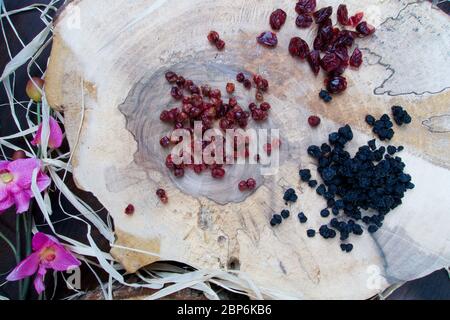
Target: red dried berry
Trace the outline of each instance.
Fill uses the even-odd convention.
[[[277,45],[278,41],[276,34],[270,31],[266,31],[264,32],[263,32],[256,38],[258,43],[265,46],[270,47],[274,47]]]
[[[312,25],[313,21],[312,17],[308,14],[301,14],[296,18],[296,22],[297,27],[302,28],[308,28]]]
[[[225,42],[223,40],[219,39],[215,44],[217,49],[219,50],[223,50],[225,46]]]
[[[298,1],[295,7],[295,11],[299,14],[308,13],[313,13],[316,7],[316,0],[301,0],[299,1]]]
[[[328,53],[324,55],[324,56],[321,60],[321,65],[325,72],[327,72],[327,73],[337,69],[341,64],[341,61],[335,53]]]
[[[349,20],[347,6],[344,4],[340,4],[337,11],[337,19],[340,24],[344,26],[350,25],[349,24]]]
[[[165,190],[163,189],[158,189],[156,192],[156,194],[161,201],[162,202],[166,204],[168,202],[168,198]]]
[[[245,79],[245,75],[242,73],[238,73],[236,76],[236,81],[240,83],[244,82]]]
[[[254,103],[250,103],[248,107],[250,111],[253,111],[257,109],[257,105]]]
[[[250,178],[246,181],[246,185],[249,190],[252,190],[256,188],[256,183],[255,179],[251,178]]]
[[[325,42],[320,35],[319,33],[314,40],[313,45],[314,50],[324,51],[326,44]]]
[[[362,37],[368,36],[375,32],[375,27],[371,25],[364,21],[362,22],[361,22],[356,26],[356,30]]]
[[[263,102],[262,104],[261,102],[260,108],[261,110],[266,111],[270,110],[271,109],[271,105],[269,103],[265,102]]]
[[[306,58],[309,52],[309,47],[307,43],[302,39],[299,37],[294,37],[290,40],[289,47],[289,52],[292,56],[301,58],[302,59]]]
[[[345,77],[341,76],[334,76],[327,80],[327,90],[331,93],[339,93],[345,91],[347,87],[347,81]]]
[[[226,90],[228,94],[232,94],[235,90],[235,84],[233,83],[227,83],[226,88]]]
[[[259,90],[258,89],[255,95],[255,99],[258,101],[263,101],[264,99],[263,93]]]
[[[242,192],[246,190],[247,190],[247,182],[245,181],[240,181],[238,185],[239,190]]]
[[[331,6],[329,6],[320,9],[313,14],[316,23],[319,24],[323,23],[326,20],[331,16],[333,10]]]
[[[210,96],[211,98],[220,99],[221,97],[221,91],[218,89],[212,89],[210,92]]]
[[[279,30],[284,24],[286,20],[287,16],[286,12],[281,9],[278,9],[273,12],[272,13],[270,17],[270,24],[273,30]]]
[[[181,90],[179,89],[181,88],[176,87],[172,87],[171,91],[171,95],[174,99],[179,100],[183,98],[183,94]]]
[[[358,25],[360,23],[364,16],[364,14],[363,12],[359,12],[349,18],[349,25],[354,26]]]
[[[202,85],[201,88],[202,95],[205,97],[210,97],[210,95],[211,89],[209,85]]]
[[[185,84],[186,81],[184,77],[180,76],[179,76],[176,81],[177,86],[181,88],[183,88]]]
[[[163,147],[165,147],[169,146],[170,142],[170,139],[166,136],[162,137],[160,140],[160,145]]]
[[[312,127],[316,127],[321,123],[321,119],[317,116],[310,116],[308,119],[308,124]]]
[[[362,58],[363,56],[361,51],[357,48],[355,48],[351,57],[350,58],[349,62],[352,67],[354,67],[358,68],[361,66],[362,62]]]
[[[184,176],[185,172],[183,168],[179,167],[177,168],[175,168],[174,172],[174,176],[178,178],[180,178]]]
[[[170,83],[175,83],[177,81],[178,77],[179,76],[175,75],[177,74],[171,71],[167,71],[169,72],[166,72],[165,76],[166,80]]]
[[[244,87],[249,90],[250,88],[251,90],[252,85],[251,81],[249,79],[245,79],[243,83]]]
[[[132,215],[134,213],[135,209],[133,205],[131,204],[130,204],[125,208],[124,213],[128,215]]]
[[[224,177],[225,173],[225,170],[222,168],[213,168],[211,171],[212,177],[216,179],[220,179]]]
[[[318,74],[320,70],[320,53],[318,50],[314,50],[310,52],[307,57],[307,60],[314,74]]]
[[[200,93],[200,88],[196,85],[194,84],[190,86],[189,87],[188,89],[191,94],[195,94],[199,95]]]
[[[174,169],[175,167],[175,165],[173,161],[172,156],[170,153],[166,158],[165,163],[166,167],[170,169]]]
[[[209,42],[214,43],[216,43],[220,38],[219,34],[215,31],[210,31],[208,34],[207,38]]]

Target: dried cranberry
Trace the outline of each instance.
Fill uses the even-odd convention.
[[[124,213],[128,215],[132,215],[134,213],[135,209],[133,205],[131,204],[130,204],[125,208]]]
[[[166,157],[165,164],[167,168],[171,169],[175,168],[175,166],[173,162],[172,155],[170,154]]]
[[[364,14],[363,12],[359,12],[349,18],[349,25],[354,26],[358,25],[360,23],[364,16]]]
[[[344,4],[340,4],[337,11],[337,19],[340,24],[344,26],[350,25],[349,24],[349,20],[347,6]]]
[[[352,31],[345,30],[341,30],[335,40],[333,44],[337,47],[341,46],[345,46],[350,47],[353,45],[354,41],[354,36]]]
[[[191,80],[186,80],[185,83],[184,87],[185,89],[189,89],[190,86],[194,85],[194,82]]]
[[[324,41],[320,35],[319,33],[314,40],[313,45],[314,50],[324,51],[326,45]]]
[[[258,89],[255,95],[255,99],[258,101],[263,101],[264,99],[263,93],[259,90]]]
[[[272,13],[270,17],[270,24],[273,30],[279,30],[284,24],[286,20],[287,16],[286,12],[281,9],[278,9],[273,12]]]
[[[197,85],[193,84],[194,85],[191,85],[188,89],[191,94],[198,94],[196,95],[200,94],[200,89]]]
[[[198,107],[193,107],[190,109],[189,116],[191,118],[197,118],[202,113],[202,109]]]
[[[247,182],[245,181],[240,181],[238,185],[238,187],[241,192],[247,190]]]
[[[219,39],[215,44],[217,49],[219,50],[223,50],[225,46],[225,42],[221,39]]]
[[[308,14],[301,14],[296,18],[296,22],[297,27],[302,28],[308,28],[312,25],[313,21],[312,17]]]
[[[250,111],[253,111],[257,109],[257,105],[254,103],[250,103],[248,107]]]
[[[341,61],[335,53],[327,53],[321,60],[321,65],[322,67],[327,73],[332,71],[336,69],[340,66],[341,62]]]
[[[302,39],[299,37],[295,37],[290,40],[289,47],[289,51],[292,56],[300,57],[302,59],[306,58],[309,52],[309,47],[307,43]]]
[[[243,83],[244,87],[247,89],[251,89],[252,84],[250,80],[249,79],[245,79]]]
[[[225,131],[225,130],[230,129],[232,128],[233,124],[233,123],[230,119],[226,119],[224,118],[220,120],[219,125],[221,129]]]
[[[176,81],[177,86],[181,88],[183,88],[185,83],[185,78],[181,76],[180,75]]]
[[[319,73],[320,69],[320,53],[318,50],[314,50],[310,52],[307,57],[307,60],[312,70],[316,75]]]
[[[348,51],[346,47],[337,47],[334,51],[334,52],[338,58],[342,61],[344,65],[348,65],[349,55],[348,56]]]
[[[329,6],[318,10],[319,11],[314,12],[314,14],[313,15],[317,24],[321,24],[323,22],[331,16],[333,10],[331,6]]]
[[[165,110],[161,112],[160,116],[160,120],[164,122],[169,122],[173,120],[173,118],[172,118],[170,113],[166,110]]]
[[[357,48],[355,48],[349,62],[352,67],[354,67],[359,68],[362,63],[362,56],[363,56],[361,51]]]
[[[295,11],[299,14],[308,13],[313,13],[316,7],[316,0],[299,0],[296,5],[295,7]]]
[[[327,81],[327,90],[331,93],[339,93],[345,91],[347,87],[347,81],[345,77],[341,76],[336,76],[329,78]]]
[[[183,98],[183,94],[181,90],[179,89],[181,88],[176,87],[172,87],[171,91],[171,95],[174,99],[179,100]]]
[[[221,91],[218,89],[212,89],[210,92],[210,97],[213,98],[220,99],[221,97]]]
[[[375,32],[375,27],[371,25],[364,21],[362,22],[361,22],[356,26],[356,30],[360,35],[364,37],[370,35]]]
[[[232,94],[235,90],[235,86],[234,83],[227,83],[226,88],[226,90],[228,94]]]
[[[257,37],[257,42],[268,47],[274,47],[276,46],[278,42],[277,37],[275,33],[268,31],[266,31],[262,33]]]
[[[257,85],[258,89],[259,89],[264,92],[266,92],[268,90],[269,86],[269,84],[267,80],[265,79],[261,79],[259,83]]]
[[[238,73],[236,76],[236,81],[240,83],[244,82],[245,79],[245,75],[242,73]]]
[[[178,77],[174,72],[170,71],[166,72],[165,76],[166,80],[170,83],[175,83],[177,81]]]
[[[331,41],[334,35],[333,31],[333,27],[330,25],[321,25],[318,33],[320,36],[324,44],[325,45],[329,44]]]
[[[271,109],[271,105],[269,103],[265,102],[263,102],[262,104],[261,102],[260,108],[261,110],[266,111],[270,110]]]
[[[211,172],[213,178],[218,179],[219,179],[223,178],[225,174],[225,170],[222,168],[213,168]]]
[[[246,182],[247,188],[250,190],[252,190],[256,188],[256,183],[255,179],[251,178],[249,178]]]
[[[219,34],[215,31],[210,31],[207,37],[209,42],[214,43],[216,43],[220,38]]]
[[[156,192],[156,194],[161,201],[161,202],[166,203],[168,202],[168,198],[165,190],[163,189],[158,189]]]
[[[174,176],[178,178],[183,177],[185,173],[185,170],[183,168],[179,167],[177,168],[175,168],[174,172]]]
[[[187,120],[189,117],[187,113],[183,111],[183,112],[178,113],[176,119],[177,122],[180,123],[181,123]]]
[[[205,97],[210,97],[210,95],[211,89],[209,85],[202,85],[201,88],[202,95]]]
[[[316,127],[321,123],[321,119],[317,116],[310,116],[308,119],[308,124],[312,127]]]
[[[170,139],[166,136],[162,137],[160,140],[160,145],[163,147],[165,147],[169,146],[170,142]]]

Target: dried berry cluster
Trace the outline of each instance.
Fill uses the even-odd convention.
[[[259,106],[253,102],[249,104],[249,111],[244,110],[238,103],[235,97],[231,96],[235,91],[235,83],[227,83],[225,89],[229,96],[228,102],[223,101],[221,89],[212,89],[208,84],[198,86],[192,81],[169,70],[165,75],[166,80],[172,85],[170,93],[173,98],[182,102],[180,107],[162,111],[159,119],[163,122],[173,124],[174,129],[186,129],[193,132],[194,125],[194,121],[201,121],[203,130],[211,129],[217,120],[221,129],[225,131],[229,129],[246,128],[251,117],[255,121],[263,121],[267,119],[271,108],[270,104],[266,102],[262,102]],[[180,177],[184,176],[186,168],[192,168],[198,175],[207,169],[211,169],[211,176],[218,179],[223,178],[226,172],[222,165],[208,165],[204,164],[182,165],[175,165],[171,155],[168,155],[166,159],[166,166],[171,169],[176,177]],[[269,82],[260,75],[253,75],[253,82],[256,89],[261,95],[263,100],[263,93],[268,91],[269,87]],[[169,136],[165,136],[160,139],[160,145],[165,148],[183,141],[177,138],[169,138]],[[243,73],[237,74],[237,81],[245,83],[248,80],[250,90],[252,87],[252,82],[245,77]],[[246,142],[245,150],[245,154],[241,155],[238,154],[238,145],[234,143],[235,151],[235,158],[241,156],[248,157],[248,142]],[[210,142],[202,142],[202,151],[208,146]],[[194,149],[194,142],[191,142],[192,152]],[[226,146],[226,140],[222,145]]]
[[[330,220],[330,224],[322,225],[319,229],[319,234],[324,238],[335,238],[339,231],[341,241],[346,241],[351,234],[360,235],[364,232],[362,226],[356,222],[361,221],[367,225],[367,230],[371,233],[375,232],[382,226],[385,215],[401,204],[406,190],[415,188],[410,175],[404,173],[405,165],[400,157],[394,156],[396,152],[402,151],[404,147],[384,146],[377,148],[374,140],[369,141],[367,145],[361,146],[353,158],[345,149],[345,145],[354,138],[351,127],[347,125],[329,135],[329,144],[325,143],[320,146],[313,145],[308,148],[308,154],[317,160],[318,166],[318,173],[324,182],[316,188],[316,192],[326,200],[328,206],[319,213],[324,219],[330,215],[330,211],[336,217]],[[308,183],[316,180],[311,180],[311,171],[304,169],[299,171],[301,180]],[[343,243],[340,248],[345,252],[349,252],[354,248],[351,244]],[[372,215],[365,215],[363,211],[369,210],[376,213]],[[315,236],[311,228],[307,233],[308,237]]]
[[[210,31],[207,37],[208,41],[212,44],[214,44],[218,50],[223,50],[225,46],[225,42],[221,39],[217,31]]]
[[[316,0],[299,0],[294,8],[298,15],[295,23],[300,28],[310,28],[314,21],[318,25],[318,30],[311,50],[308,43],[299,37],[293,37],[290,41],[288,50],[292,56],[301,59],[306,59],[314,73],[318,74],[321,67],[327,75],[325,82],[328,92],[332,94],[339,93],[345,91],[347,87],[347,79],[342,75],[349,65],[356,68],[360,67],[362,63],[362,52],[356,47],[350,57],[349,51],[353,45],[356,38],[370,36],[376,29],[365,21],[361,21],[363,17],[363,13],[359,12],[349,18],[346,5],[341,4],[338,8],[337,13],[337,20],[344,27],[354,27],[354,30],[342,29],[333,26],[331,18],[333,11],[331,6],[322,8],[316,11]],[[270,16],[269,21],[272,29],[279,31],[286,20],[287,14],[281,9],[277,9]],[[257,37],[258,43],[271,47],[276,46],[278,42],[276,33],[266,31]],[[332,101],[330,95],[325,95],[320,97],[326,102]]]
[[[391,111],[392,109],[392,115],[393,113],[395,123],[400,126],[404,124],[408,124],[412,121],[411,117],[406,110],[405,110],[400,106],[392,106]]]

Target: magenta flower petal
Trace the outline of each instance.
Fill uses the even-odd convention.
[[[33,283],[34,283],[35,290],[36,290],[38,294],[41,294],[45,289],[44,281],[46,272],[47,272],[45,267],[44,266],[40,266]]]
[[[48,264],[51,268],[57,271],[65,271],[73,269],[77,267],[81,264],[80,261],[75,258],[73,254],[72,254],[61,245],[60,244],[56,244],[53,248],[55,249],[55,259]]]
[[[8,209],[12,206],[13,206],[15,202],[14,203],[14,198],[8,195],[6,197],[1,200],[0,201],[0,214],[7,210]]]
[[[50,133],[49,135],[48,146],[53,149],[59,148],[62,144],[63,138],[63,134],[61,128],[56,120],[52,117],[50,117],[49,120],[49,127]],[[34,138],[31,143],[36,146],[37,145],[41,144],[42,127],[42,123],[40,125],[37,132],[35,137]]]
[[[14,202],[16,206],[16,213],[20,214],[28,211],[31,198],[27,192],[21,191],[23,192],[20,192],[13,194],[14,200]]]
[[[13,182],[19,186],[24,189],[29,189],[31,186],[31,182],[32,176],[34,169],[41,167],[41,163],[39,160],[32,158],[26,159],[19,159],[9,163],[8,168],[9,172],[15,177]]]
[[[16,281],[32,275],[37,272],[40,262],[39,253],[35,252],[36,253],[33,253],[25,259],[18,265],[16,267],[7,277],[6,279],[9,281]]]
[[[40,191],[42,192],[43,191],[50,185],[51,181],[50,177],[41,171],[40,171],[37,176],[36,183],[39,190]]]
[[[0,181],[0,203],[5,200],[9,197],[9,195],[6,185]]]
[[[32,242],[32,247],[33,251],[39,251],[45,247],[51,246],[55,243],[59,243],[56,239],[48,235],[41,232],[37,232],[33,237]]]
[[[5,170],[8,168],[9,162],[10,161],[0,161],[0,171]]]

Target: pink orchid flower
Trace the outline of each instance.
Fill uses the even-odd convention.
[[[52,117],[50,117],[49,120],[49,128],[50,132],[48,141],[48,145],[51,149],[55,149],[59,148],[62,144],[63,138],[63,134],[61,128],[56,120]],[[31,144],[35,146],[41,144],[42,126],[42,122],[39,126],[38,130],[35,137],[34,138],[31,142]]]
[[[66,249],[57,239],[49,235],[39,232],[34,235],[32,242],[33,253],[22,261],[6,278],[9,281],[17,281],[36,274],[34,281],[34,287],[39,294],[45,290],[44,280],[47,269],[52,269],[56,271],[67,271],[76,268],[81,265],[80,261],[75,258],[73,254]]]
[[[31,184],[33,171],[36,169],[41,169],[41,163],[38,159],[31,158],[27,159],[19,159],[11,162],[7,161],[0,161],[0,214],[15,204],[17,213],[23,213],[28,210],[30,201],[33,198],[33,194],[31,190]],[[51,180],[46,174],[39,170],[36,181],[39,191],[45,190],[50,184]]]

